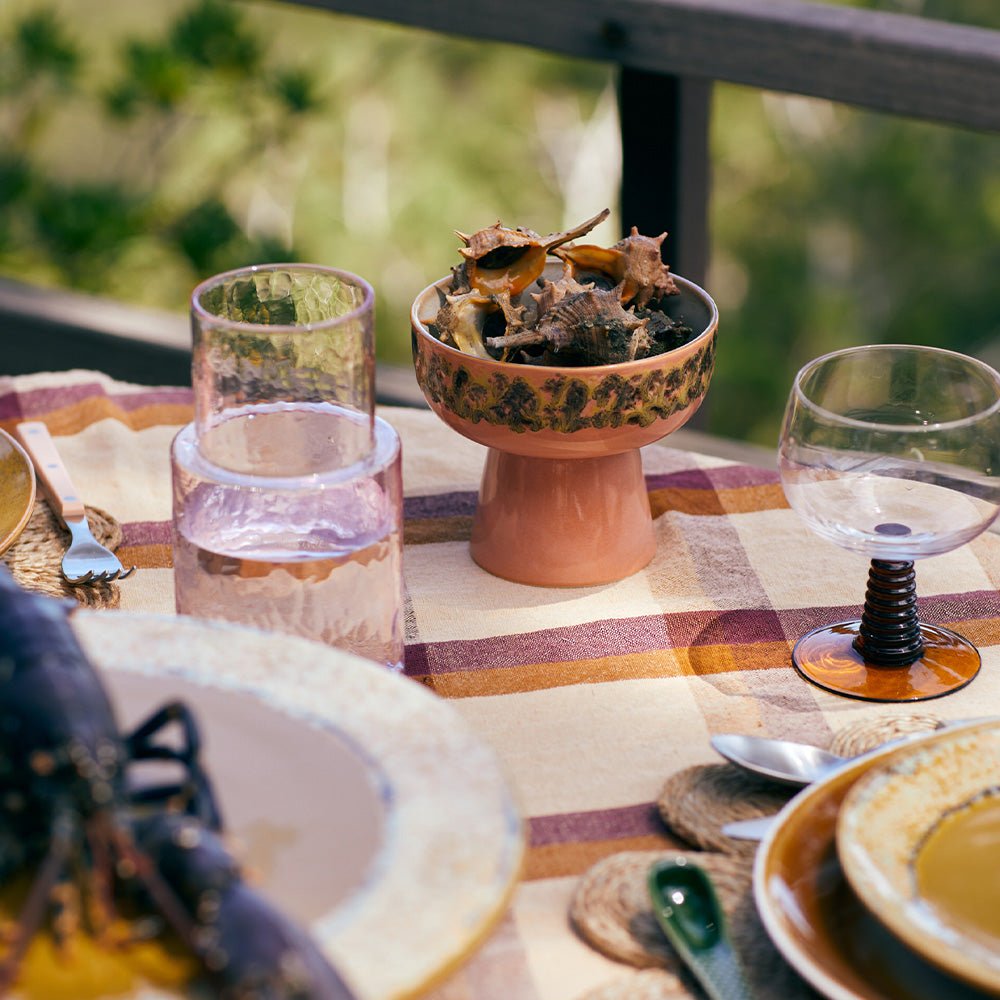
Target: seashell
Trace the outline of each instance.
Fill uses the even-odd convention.
[[[649,301],[679,293],[668,268],[662,261],[660,249],[666,237],[666,231],[656,238],[639,235],[637,227],[633,226],[630,235],[609,248],[603,248],[595,245],[563,246],[553,250],[553,254],[565,262],[571,276],[584,280],[595,280],[599,284],[623,286],[622,303],[645,307]]]
[[[687,342],[692,338],[694,331],[680,320],[676,320],[661,311],[645,308],[637,308],[633,310],[639,318],[648,320],[646,330],[654,345],[653,353],[665,353]]]
[[[593,284],[584,285],[580,283],[571,275],[567,273],[556,280],[547,280],[543,278],[538,279],[539,293],[529,293],[534,305],[533,314],[537,321],[569,295],[577,294],[593,287]],[[526,325],[535,325],[526,319]]]
[[[567,295],[543,316],[535,329],[514,331],[501,337],[487,338],[486,342],[490,347],[507,349],[537,345],[544,345],[556,364],[604,365],[634,360],[647,355],[653,343],[646,330],[647,322],[622,308],[620,285],[612,289],[589,288],[577,293]]]
[[[449,292],[453,295],[459,295],[472,291],[467,274],[464,260],[461,264],[451,267],[452,278]]]
[[[439,310],[434,323],[439,339],[454,346],[463,352],[483,358],[492,358],[484,343],[484,334],[491,329],[510,333],[520,329],[524,306],[514,305],[508,292],[498,295],[484,295],[474,291],[461,294],[446,295],[444,303]]]
[[[547,254],[563,244],[584,235],[610,215],[610,210],[606,209],[594,217],[568,231],[541,236],[528,229],[504,227],[500,221],[471,235],[455,232],[465,245],[459,251],[465,259],[464,276],[472,290],[488,295],[494,295],[506,292],[513,296],[519,295],[543,273]]]

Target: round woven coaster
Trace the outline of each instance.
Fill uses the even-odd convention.
[[[614,854],[595,864],[580,880],[570,906],[570,920],[577,931],[587,942],[607,956],[639,968],[666,970],[658,977],[651,974],[640,981],[627,978],[613,982],[586,996],[586,1000],[613,1000],[617,997],[647,996],[669,997],[689,995],[682,991],[691,980],[652,914],[646,882],[650,865],[660,860],[681,857],[701,866],[710,877],[727,919],[730,936],[747,976],[760,995],[789,998],[801,995],[801,982],[780,957],[761,926],[751,892],[752,858],[711,852],[643,851]],[[631,984],[636,992],[621,992]]]
[[[847,725],[835,735],[830,747],[831,752],[846,757],[852,757],[869,751],[893,739],[908,735],[936,730],[943,724],[941,719],[932,715],[901,715],[868,720],[861,720]]]
[[[708,853],[668,851],[628,851],[605,857],[588,870],[577,885],[570,907],[570,920],[582,937],[598,950],[612,958],[640,968],[658,966],[676,972],[679,967],[675,952],[663,934],[651,910],[646,881],[650,866],[658,860],[684,858],[703,867],[711,878],[726,914],[736,910],[739,899],[750,889],[751,865],[748,859],[732,855]]]
[[[579,1000],[683,1000],[688,1000],[691,996],[690,992],[676,975],[663,969],[642,969],[616,979],[584,994]]]
[[[757,777],[731,764],[694,766],[675,773],[666,781],[657,803],[662,818],[671,829],[686,841],[704,850],[753,856],[757,846],[755,842],[730,838],[721,832],[721,827],[729,822],[769,815],[777,812],[789,799],[795,791]]]
[[[37,500],[28,523],[16,543],[1,556],[17,582],[26,589],[61,598],[70,598],[85,606],[93,608],[117,608],[120,603],[120,593],[117,583],[93,583],[71,586],[63,579],[60,568],[61,560],[70,542],[69,532],[57,519],[44,500]],[[87,507],[86,512],[92,532],[97,541],[114,551],[122,541],[122,527],[112,516],[97,508]]]

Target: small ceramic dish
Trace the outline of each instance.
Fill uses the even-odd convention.
[[[840,864],[853,890],[877,919],[907,946],[948,973],[995,995],[1000,993],[1000,882],[995,861],[1000,844],[1000,722],[986,722],[948,731],[901,749],[856,782],[845,798],[837,823],[837,847]]]
[[[36,492],[36,481],[32,463],[23,449],[9,434],[0,429],[0,553],[6,551],[18,538],[26,525],[32,513]]]

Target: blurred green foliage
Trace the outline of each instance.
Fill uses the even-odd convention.
[[[416,293],[458,261],[454,229],[470,231],[497,220],[552,232],[616,204],[619,170],[613,67],[505,46],[463,41],[282,4],[165,0],[153,9],[119,0],[6,0],[0,11],[0,271],[32,282],[73,287],[182,312],[193,284],[214,272],[253,262],[303,258],[363,273],[377,288],[379,356],[394,363],[409,364],[408,308]],[[847,344],[900,341],[941,345],[1000,361],[1000,138],[886,116],[824,102],[718,84],[713,109],[712,259],[708,284],[723,313],[717,367],[701,422],[707,431],[772,445],[794,371],[812,356]],[[996,0],[850,0],[854,4],[1000,27]],[[614,217],[594,235],[611,242],[631,223]]]

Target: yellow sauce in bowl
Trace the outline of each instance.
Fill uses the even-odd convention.
[[[198,968],[194,959],[182,953],[177,946],[169,946],[158,940],[133,940],[134,928],[121,916],[115,918],[107,931],[107,942],[102,942],[80,929],[58,943],[47,924],[33,937],[20,965],[11,996],[13,1000],[101,1000],[118,997],[127,998],[149,987],[180,996],[187,995],[187,985]],[[19,913],[28,888],[27,879],[20,877],[0,891],[0,923],[11,928]]]
[[[946,816],[931,830],[918,854],[914,865],[919,896],[934,909],[939,918],[961,932],[975,938],[988,947],[1000,952],[1000,790],[992,790]]]

